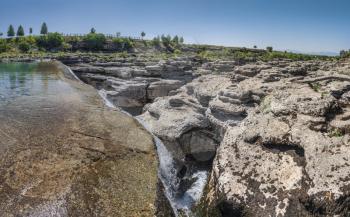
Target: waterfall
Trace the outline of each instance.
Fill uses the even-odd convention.
[[[177,175],[178,169],[177,171],[175,160],[172,154],[158,137],[153,134],[145,122],[138,117],[134,117],[128,113],[116,107],[107,97],[106,91],[102,89],[98,91],[100,96],[102,97],[106,105],[109,107],[117,109],[138,121],[154,138],[157,150],[159,161],[159,165],[158,176],[162,183],[165,189],[165,194],[172,208],[175,215],[178,216],[179,214],[179,210],[181,210],[189,216],[191,213],[191,209],[192,205],[200,199],[202,195],[208,176],[208,172],[204,170],[202,171],[197,171],[192,174],[191,178],[196,180],[188,190],[182,195],[178,197],[178,193],[180,186],[180,180]]]

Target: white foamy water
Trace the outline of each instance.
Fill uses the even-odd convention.
[[[179,190],[180,186],[180,181],[177,175],[177,170],[174,158],[172,154],[158,137],[153,134],[145,122],[138,117],[134,117],[128,113],[116,107],[107,97],[106,91],[102,89],[99,92],[99,94],[103,99],[105,103],[108,107],[115,108],[121,111],[131,117],[135,118],[147,131],[153,135],[157,150],[159,161],[159,168],[158,175],[163,185],[165,190],[165,194],[172,208],[175,215],[178,216],[180,210],[184,211],[188,216],[191,214],[191,209],[195,202],[199,201],[201,197],[208,178],[208,171],[198,171],[193,174],[191,178],[196,180],[188,190],[182,195],[178,196],[177,194]]]

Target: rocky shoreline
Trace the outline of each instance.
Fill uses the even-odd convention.
[[[152,133],[159,138],[173,155],[176,183],[174,199],[178,205],[179,213],[186,212],[186,206],[191,205],[194,211],[193,215],[206,216],[340,216],[350,216],[350,61],[301,61],[279,60],[267,62],[250,62],[218,60],[202,62],[192,57],[184,57],[166,60],[141,58],[136,55],[105,62],[94,59],[74,57],[63,57],[58,59],[69,66],[79,78],[99,90],[105,91],[107,99],[144,122]],[[204,178],[196,175],[200,172],[207,174]],[[203,187],[199,180],[207,185],[203,195]]]

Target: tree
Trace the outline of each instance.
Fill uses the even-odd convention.
[[[17,33],[16,35],[19,36],[24,36],[25,32],[24,34],[24,30],[21,24],[18,28]]]
[[[46,23],[44,22],[41,27],[40,35],[41,34],[45,35],[48,34],[48,28]]]
[[[269,52],[272,52],[273,51],[273,47],[270,46],[265,49]]]
[[[16,36],[15,35],[14,27],[11,25],[10,25],[7,32],[7,36],[10,37]]]
[[[161,40],[159,36],[155,37],[154,37],[152,41],[152,44],[155,46],[160,46],[160,44]]]
[[[104,34],[91,33],[87,35],[86,35],[83,40],[85,44],[87,49],[90,50],[102,50],[104,45],[106,41],[106,38]]]
[[[95,32],[96,34],[96,29],[95,28],[91,28],[90,33],[94,34]]]
[[[175,36],[174,37],[172,40],[175,44],[179,44],[179,37],[177,35]]]
[[[29,34],[31,35],[33,32],[33,30],[31,26],[29,29]]]
[[[184,42],[184,38],[182,37],[180,37],[179,41],[182,45]]]
[[[255,44],[253,48],[256,49],[257,49],[257,46]]]
[[[0,32],[0,37],[4,35],[2,34],[4,33]]]
[[[49,33],[46,35],[39,36],[36,38],[36,42],[38,46],[46,49],[52,49],[59,48],[63,45],[64,39],[62,35],[56,32],[57,33]]]
[[[142,40],[145,36],[146,36],[146,34],[143,30],[141,33]]]

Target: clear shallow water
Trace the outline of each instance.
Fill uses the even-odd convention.
[[[78,98],[70,98],[75,94],[75,90],[69,83],[64,81],[62,73],[58,73],[58,68],[51,63],[0,63],[0,111],[4,111],[6,104],[15,104],[15,107],[28,111],[24,113],[26,117],[31,116],[37,116],[42,118],[43,114],[47,113],[45,120],[47,120],[58,114],[59,118],[61,118],[60,112],[56,111],[48,112],[48,109],[56,108],[60,111],[65,110],[64,107],[71,107],[70,104],[78,100]],[[176,215],[178,214],[177,210],[183,210],[189,213],[192,205],[199,200],[207,178],[207,172],[203,171],[198,172],[192,175],[197,181],[182,195],[178,196],[179,182],[175,161],[171,153],[162,142],[161,140],[155,137],[160,165],[159,172],[159,177],[163,183],[166,195]],[[100,96],[104,99],[107,106],[115,107],[107,98],[104,92],[100,91]],[[148,128],[142,121],[136,118],[146,129]],[[36,115],[31,111],[36,111]],[[12,113],[10,109],[8,113]],[[37,133],[43,133],[42,131]]]
[[[43,63],[0,63],[0,103],[8,102],[14,100],[19,97],[25,96],[48,97],[57,96],[62,93],[71,91],[70,86],[63,82],[59,76],[58,69],[53,64],[49,63],[41,62]]]

